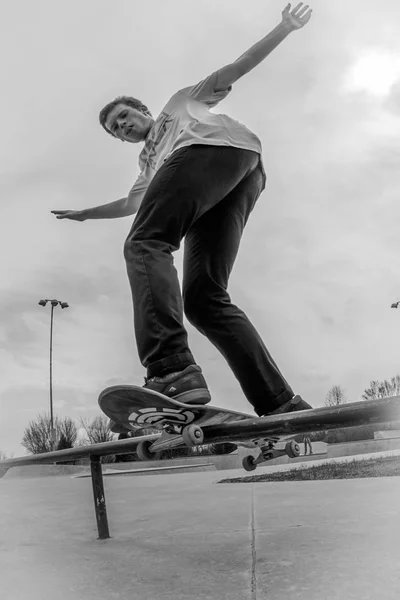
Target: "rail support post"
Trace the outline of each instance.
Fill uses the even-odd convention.
[[[101,458],[100,456],[90,455],[91,475],[95,508],[98,533],[98,539],[106,539],[110,538],[107,515],[103,481]]]

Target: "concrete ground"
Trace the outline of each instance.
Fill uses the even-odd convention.
[[[136,600],[265,600],[337,600],[399,599],[400,595],[400,478],[242,484],[216,484],[227,472],[204,472],[161,475],[109,477],[104,479],[111,539],[98,541],[90,479],[64,477],[24,478],[5,478],[0,481],[0,595],[3,600],[97,600],[101,599]],[[243,470],[229,471],[229,477],[242,476]]]

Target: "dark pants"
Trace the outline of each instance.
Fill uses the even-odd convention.
[[[133,300],[135,332],[139,356],[148,377],[159,376],[182,369],[195,362],[188,346],[187,333],[183,324],[183,311],[191,324],[206,337],[223,355],[240,384],[246,397],[259,415],[272,410],[294,395],[257,332],[244,313],[231,302],[227,289],[228,281],[237,253],[245,224],[258,198],[265,186],[265,178],[258,153],[231,147],[193,145],[174,152],[158,171],[148,188],[125,244],[124,251]],[[179,246],[185,236],[184,272],[181,292],[172,254]]]

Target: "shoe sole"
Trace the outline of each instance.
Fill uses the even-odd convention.
[[[178,401],[185,404],[192,404],[203,405],[208,404],[211,400],[211,394],[207,389],[201,388],[192,390],[176,395],[169,397],[174,400]]]
[[[284,413],[293,412],[312,409],[313,408],[298,395],[296,395],[289,401],[285,403],[277,409],[263,416],[272,416]]]

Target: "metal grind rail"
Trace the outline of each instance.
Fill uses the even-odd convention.
[[[227,441],[237,441],[265,435],[289,435],[365,425],[376,425],[400,421],[400,395],[376,400],[350,403],[333,407],[325,407],[291,413],[273,416],[252,418],[236,422],[203,427],[204,443],[215,443]],[[103,481],[101,457],[114,454],[127,454],[135,450],[139,443],[145,441],[155,441],[160,435],[155,434],[128,439],[103,443],[0,461],[0,467],[10,467],[62,462],[86,457],[90,458],[92,486],[99,540],[110,538]]]

